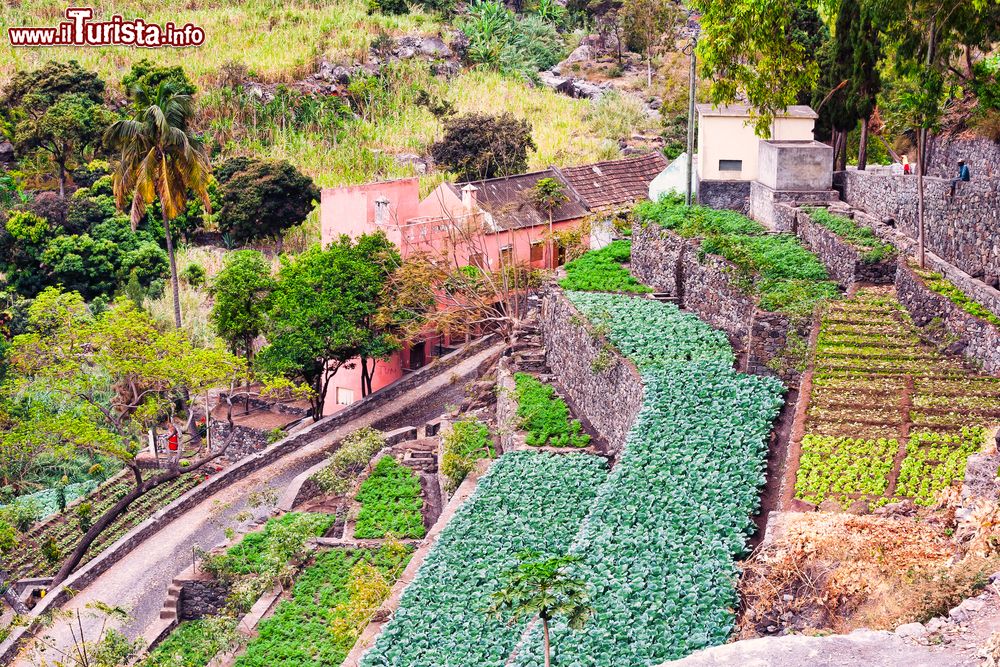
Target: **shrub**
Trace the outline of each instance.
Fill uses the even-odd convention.
[[[330,456],[329,465],[312,477],[323,492],[339,494],[346,493],[351,487],[357,473],[386,445],[382,433],[369,427],[365,427],[354,432],[345,438],[338,449]]]
[[[443,451],[439,471],[447,478],[446,487],[449,491],[456,490],[479,459],[494,457],[493,442],[487,425],[477,420],[468,419],[454,422],[443,438]]]
[[[206,567],[220,576],[257,575],[277,575],[279,570],[299,555],[308,537],[321,536],[334,524],[335,517],[329,514],[292,512],[268,521],[262,530],[248,534],[238,543],[227,550],[223,555],[212,558]]]
[[[896,254],[896,248],[891,244],[881,241],[871,228],[863,226],[844,216],[832,214],[825,208],[810,209],[808,212],[811,219],[818,224],[828,229],[849,243],[862,253],[862,260],[867,263],[877,263],[893,258]]]
[[[215,616],[196,620],[182,622],[139,663],[140,667],[204,667],[221,651],[238,643],[235,620],[225,616]]]
[[[187,265],[184,270],[180,272],[180,278],[186,282],[189,286],[197,288],[205,284],[206,276],[206,271],[202,265],[193,262]]]
[[[621,264],[630,261],[631,249],[631,242],[622,240],[617,240],[601,249],[588,252],[565,265],[567,277],[560,282],[561,288],[569,290],[613,292],[648,293],[653,291],[635,279]]]
[[[582,425],[577,419],[569,420],[569,409],[565,401],[556,395],[554,388],[525,373],[515,373],[516,397],[518,404],[517,416],[521,419],[521,427],[527,430],[526,443],[533,446],[584,447],[590,442],[590,436],[582,432]]]
[[[354,535],[358,539],[382,538],[390,535],[397,538],[421,538],[427,533],[423,523],[420,478],[410,469],[398,463],[394,457],[388,455],[382,458],[362,485],[356,498],[362,505],[356,524]]]
[[[495,69],[504,74],[516,74],[535,80],[539,71],[550,68],[561,60],[564,52],[564,44],[554,25],[539,15],[517,16],[501,2],[489,0],[477,0],[469,6],[466,18],[459,22],[459,27],[469,40],[467,55],[468,61]]]
[[[445,135],[430,148],[434,160],[457,174],[460,180],[475,180],[520,173],[527,170],[527,152],[533,150],[537,147],[531,136],[531,127],[527,121],[518,119],[508,112],[497,116],[482,114],[470,114],[453,118],[445,121]]]

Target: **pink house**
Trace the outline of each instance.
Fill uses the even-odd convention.
[[[419,194],[419,179],[413,178],[321,190],[321,237],[324,246],[343,233],[353,237],[381,229],[400,250],[402,257],[425,252],[455,267],[473,265],[492,269],[510,263],[526,263],[535,268],[553,268],[564,262],[559,250],[546,242],[549,231],[557,232],[574,228],[587,215],[621,209],[647,197],[649,184],[669,164],[660,153],[652,153],[642,156],[563,169],[553,168],[520,175],[456,184],[445,181],[421,201]],[[387,361],[377,363],[371,388],[377,391],[445,351],[446,340],[433,336],[406,348]],[[356,363],[354,368],[342,368],[333,378],[325,407],[328,415],[361,398],[361,369]],[[540,179],[551,178],[562,183],[567,200],[549,214],[532,203],[530,193]]]

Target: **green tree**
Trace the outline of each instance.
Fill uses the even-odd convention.
[[[170,221],[185,212],[189,190],[200,198],[206,211],[212,211],[207,188],[210,172],[209,157],[204,147],[188,126],[194,112],[193,99],[179,92],[173,81],[163,81],[154,89],[136,87],[135,100],[140,109],[134,118],[116,122],[106,131],[106,140],[121,151],[120,160],[114,174],[114,192],[119,208],[123,210],[131,199],[131,218],[133,229],[140,222],[149,204],[155,199],[159,199],[169,261],[174,305],[175,326],[181,328],[181,315],[178,278]]]
[[[645,53],[647,62],[647,87],[652,86],[652,51],[656,45],[663,42],[672,43],[673,29],[683,17],[682,8],[673,0],[623,0],[621,14],[628,42],[631,49]]]
[[[102,133],[114,116],[101,104],[80,93],[69,93],[58,98],[54,103],[42,105],[40,96],[29,96],[31,106],[22,113],[14,126],[14,145],[19,154],[44,154],[56,165],[60,196],[65,196],[67,171],[73,161],[83,155],[85,150],[99,143]]]
[[[283,231],[304,221],[320,197],[320,193],[311,178],[303,174],[286,160],[250,160],[243,158],[236,164],[217,171],[217,177],[221,184],[221,197],[222,207],[219,213],[219,224],[222,231],[231,235],[238,243],[267,238],[280,239]]]
[[[492,602],[487,612],[499,618],[514,621],[537,618],[541,621],[543,636],[544,666],[550,667],[550,621],[561,617],[570,629],[577,630],[582,629],[594,611],[590,606],[585,581],[571,575],[569,570],[583,559],[577,556],[567,556],[544,558],[536,551],[525,551],[518,555],[519,565],[507,573],[499,589],[491,595]]]
[[[176,93],[193,97],[197,91],[196,87],[187,76],[182,66],[162,66],[154,64],[150,60],[143,58],[131,66],[130,70],[121,80],[122,87],[137,106],[136,111],[142,111],[136,90],[155,90],[161,83],[169,82],[174,86]]]
[[[38,293],[45,284],[46,278],[40,264],[42,254],[56,232],[46,219],[27,211],[14,211],[0,229],[0,263],[6,274],[7,283],[19,294],[31,297]]]
[[[548,233],[546,265],[550,268],[555,268],[553,245],[553,214],[555,210],[569,199],[561,182],[553,178],[543,178],[538,180],[530,192],[530,198],[537,207],[547,214],[548,220]]]
[[[432,145],[431,152],[434,160],[457,174],[460,180],[476,180],[521,173],[527,170],[527,152],[537,148],[531,134],[531,126],[527,121],[518,119],[508,112],[497,116],[482,114],[470,114],[446,120],[444,138]]]
[[[774,117],[796,102],[801,91],[811,89],[818,78],[819,70],[815,52],[810,50],[808,44],[794,37],[801,36],[795,25],[797,0],[692,0],[690,7],[700,14],[701,37],[697,49],[703,75],[712,81],[711,96],[713,104],[730,104],[742,99],[749,103],[756,133],[767,138]]]
[[[261,253],[254,250],[239,250],[226,255],[223,266],[212,282],[211,291],[214,301],[210,317],[218,335],[226,342],[232,352],[244,356],[248,365],[252,364],[255,340],[264,331],[275,285],[270,266]]]
[[[266,334],[269,344],[257,357],[258,366],[271,372],[302,379],[312,389],[313,417],[317,420],[323,416],[324,404],[330,382],[338,370],[364,353],[373,354],[374,338],[380,335],[372,326],[371,319],[377,312],[388,274],[386,267],[399,263],[398,255],[380,232],[374,235],[362,235],[355,243],[345,235],[325,248],[313,247],[294,258],[284,257],[272,295],[272,303]],[[376,247],[381,254],[372,253]]]
[[[28,333],[14,337],[10,350],[11,372],[15,375],[4,390],[20,394],[41,390],[61,397],[54,413],[20,424],[40,442],[58,441],[66,453],[116,458],[131,475],[131,487],[119,500],[96,519],[61,564],[52,585],[57,586],[74,570],[95,540],[138,499],[162,485],[199,470],[226,452],[232,436],[206,450],[203,441],[194,435],[185,444],[190,464],[181,466],[179,453],[168,456],[164,466],[150,473],[138,460],[138,454],[146,449],[147,432],[179,423],[181,433],[194,434],[195,405],[208,391],[222,387],[230,428],[232,424],[232,404],[240,397],[239,387],[250,385],[246,364],[219,345],[208,348],[196,348],[181,329],[160,332],[149,314],[137,308],[129,299],[119,299],[98,316],[91,314],[81,296],[49,287],[35,299],[28,311]],[[292,390],[289,382],[266,383],[263,392]]]
[[[96,73],[85,70],[76,61],[60,62],[50,60],[38,69],[30,71],[19,71],[13,78],[0,97],[0,109],[5,114],[16,114],[18,109],[25,106],[33,108],[43,108],[54,104],[62,95],[77,94],[83,95],[96,103],[102,103],[105,89],[105,84]]]

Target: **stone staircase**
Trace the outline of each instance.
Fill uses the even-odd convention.
[[[180,597],[182,593],[182,586],[175,580],[167,587],[167,596],[161,609],[159,615],[159,619],[173,621],[178,619],[180,603]]]

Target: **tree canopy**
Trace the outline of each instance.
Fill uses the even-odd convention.
[[[226,162],[216,172],[216,177],[221,185],[221,210],[219,214],[219,224],[222,231],[231,235],[237,243],[266,238],[279,238],[283,231],[304,221],[320,197],[320,192],[311,179],[285,160],[253,160],[245,158],[236,158]]]
[[[527,150],[534,150],[536,145],[531,135],[531,125],[525,120],[521,120],[508,113],[497,116],[482,114],[470,114],[446,120],[444,137],[433,145],[431,150],[434,160],[457,174],[460,180],[476,180],[521,173],[527,170]]]

